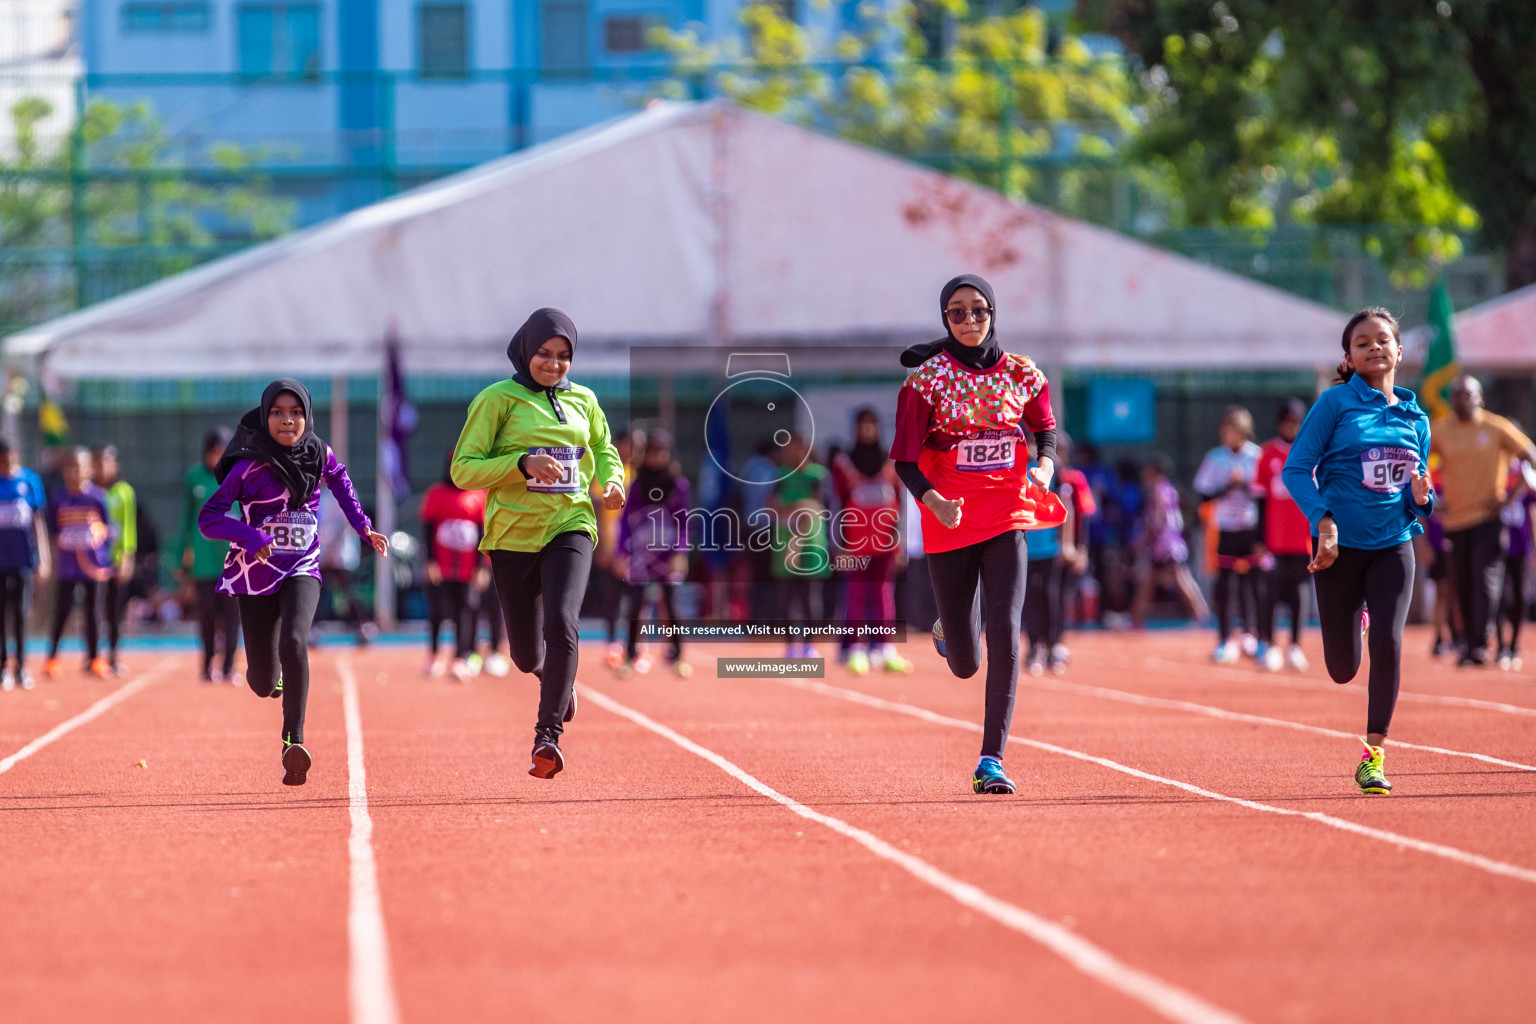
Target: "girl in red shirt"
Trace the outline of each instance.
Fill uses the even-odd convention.
[[[455,632],[455,657],[451,666],[454,677],[462,683],[472,675],[470,657],[474,652],[476,613],[470,602],[471,588],[481,562],[479,548],[485,516],[486,492],[482,490],[461,490],[446,475],[444,480],[432,485],[424,495],[420,514],[427,555],[427,576],[429,584],[429,658],[426,669],[427,675],[443,675],[443,667],[438,658],[438,637],[443,620],[452,621]]]
[[[976,793],[1012,794],[1017,789],[1001,765],[1012,712],[1019,667],[1019,629],[1026,579],[1026,529],[1061,525],[1067,516],[1059,499],[1047,492],[1055,469],[1055,424],[1044,375],[1028,357],[1003,352],[994,330],[995,303],[990,285],[977,275],[961,275],[944,285],[939,308],[948,333],[940,340],[911,347],[902,356],[903,365],[914,368],[898,395],[895,438],[891,451],[898,474],[919,504],[923,543],[939,615],[933,629],[935,645],[955,675],[967,679],[979,670],[982,624],[976,613],[979,584],[988,664],[981,758],[971,780]],[[1039,451],[1038,467],[1028,470],[1022,429],[1033,432]]]

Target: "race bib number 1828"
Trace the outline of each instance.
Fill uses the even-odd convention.
[[[1363,484],[1366,488],[1381,493],[1396,494],[1410,483],[1413,470],[1419,466],[1419,453],[1411,448],[1382,446],[1364,449],[1361,453]]]
[[[1016,445],[1021,438],[1018,431],[988,430],[962,440],[957,444],[956,467],[960,471],[982,472],[1009,469],[1015,465]]]

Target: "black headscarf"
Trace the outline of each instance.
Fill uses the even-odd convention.
[[[242,459],[269,463],[289,491],[289,508],[300,508],[318,489],[326,460],[327,446],[315,433],[311,395],[302,384],[292,378],[281,378],[270,383],[263,393],[261,405],[245,414],[215,468],[215,477],[221,484],[236,463]],[[285,392],[295,395],[303,406],[306,430],[292,447],[279,444],[269,432],[267,422],[269,413],[278,396]]]
[[[947,351],[966,366],[979,370],[990,368],[1002,357],[1002,350],[995,331],[996,318],[994,294],[989,283],[978,275],[964,274],[951,279],[942,289],[940,302],[941,322],[945,329],[945,337],[934,341],[910,346],[901,356],[902,366],[917,367],[942,351]],[[988,324],[988,332],[979,346],[964,345],[954,337],[944,312],[948,302],[955,292],[964,287],[971,287],[980,292],[993,312]]]
[[[861,409],[855,418],[855,442],[848,451],[849,459],[860,474],[868,478],[873,478],[880,472],[888,458],[887,449],[877,440],[871,444],[866,444],[857,440],[857,425],[865,418],[874,416],[872,410]],[[878,418],[874,419],[878,427]]]
[[[645,448],[631,490],[642,504],[649,503],[660,504],[666,501],[677,484],[677,478],[673,470],[673,464],[670,458],[667,465],[660,469],[652,469],[647,466],[645,457],[651,449],[665,449],[670,455],[672,448],[672,439],[669,433],[662,429],[656,429],[647,435]]]
[[[534,311],[514,335],[508,345],[507,354],[515,369],[513,379],[532,390],[545,391],[545,387],[534,380],[529,370],[531,360],[541,346],[552,337],[559,336],[566,338],[570,344],[573,357],[577,342],[577,330],[571,318],[557,309],[546,307]],[[564,379],[554,387],[568,390],[571,386],[568,380]]]

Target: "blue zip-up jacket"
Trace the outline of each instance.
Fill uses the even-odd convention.
[[[1320,520],[1330,511],[1338,527],[1340,546],[1371,550],[1393,547],[1424,531],[1423,520],[1433,512],[1434,497],[1421,506],[1414,503],[1411,486],[1412,470],[1427,474],[1430,437],[1429,420],[1409,389],[1394,387],[1397,404],[1388,406],[1385,395],[1357,376],[1324,392],[1308,412],[1282,469],[1282,481],[1306,516],[1316,537]]]

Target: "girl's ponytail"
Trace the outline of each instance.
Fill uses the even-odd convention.
[[[1364,320],[1372,318],[1380,319],[1387,323],[1395,340],[1401,345],[1401,335],[1399,323],[1393,314],[1383,306],[1365,307],[1355,313],[1346,324],[1342,335],[1341,344],[1345,357],[1349,354],[1352,334],[1355,327]],[[1334,385],[1346,383],[1355,375],[1346,358],[1335,367]]]

